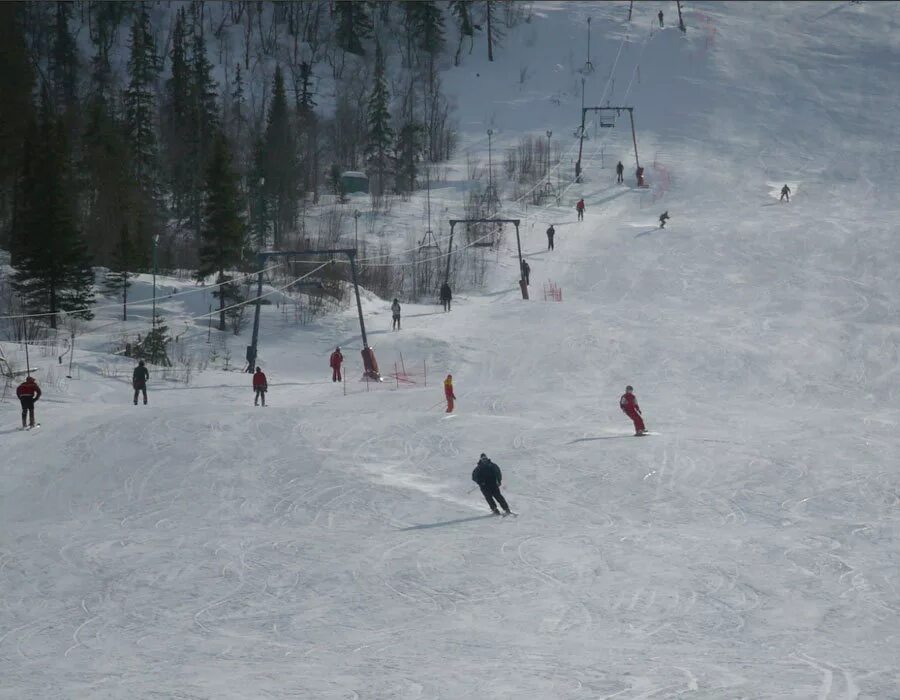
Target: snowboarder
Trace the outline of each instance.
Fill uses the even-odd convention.
[[[445,312],[449,312],[451,309],[452,292],[450,287],[448,283],[444,282],[440,289],[440,300],[443,306]]]
[[[452,374],[448,374],[444,381],[444,391],[447,404],[446,413],[452,413],[454,409],[454,403],[456,399],[454,391]]]
[[[259,405],[260,398],[264,408],[265,406],[265,395],[267,391],[267,378],[259,366],[256,366],[252,381],[255,396],[254,401],[255,406]]]
[[[577,217],[579,221],[582,221],[584,217],[585,204],[583,198],[578,201],[576,205]]]
[[[27,376],[25,381],[17,387],[16,394],[20,401],[21,406],[22,428],[26,429],[26,417],[30,418],[28,427],[35,428],[34,404],[41,396],[41,390],[32,376]]]
[[[781,190],[781,194],[780,201],[784,201],[786,198],[789,203],[790,199],[790,194],[791,190],[786,183]]]
[[[554,250],[554,243],[555,229],[552,223],[548,229],[547,229],[546,233],[548,241],[548,250]]]
[[[636,170],[636,178],[638,187],[644,187],[644,168],[640,165]]]
[[[530,286],[530,272],[531,268],[527,261],[523,260],[521,269],[522,273],[522,278],[525,282],[526,286]]]
[[[666,221],[671,218],[666,210],[664,213],[660,215],[659,220],[659,226],[660,230],[665,228]]]
[[[619,161],[616,166],[617,184],[621,184],[624,183],[624,176],[623,178],[624,171],[624,167],[623,162]]]
[[[332,382],[342,382],[341,366],[344,358],[341,352],[341,349],[338,345],[330,357],[329,364],[333,371],[332,376]]]
[[[472,474],[472,479],[479,487],[493,514],[499,514],[497,503],[507,515],[511,513],[509,506],[500,491],[502,476],[500,468],[482,453],[475,469]]]
[[[660,28],[664,27],[664,14],[662,10],[659,10],[657,17],[658,15],[659,26]]]
[[[633,421],[635,429],[635,436],[645,435],[647,432],[643,421],[641,411],[633,392],[633,386],[626,386],[625,392],[620,399],[620,408]]]
[[[139,393],[143,393],[143,404],[147,405],[148,401],[147,394],[147,382],[149,378],[149,372],[145,366],[144,360],[140,360],[137,367],[133,370],[133,378],[132,382],[134,391],[133,404],[138,406],[138,399]]]
[[[392,330],[400,330],[401,312],[401,306],[397,298],[394,298],[391,306],[392,314]]]

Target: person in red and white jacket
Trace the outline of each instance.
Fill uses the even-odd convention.
[[[40,398],[42,393],[34,378],[29,375],[25,381],[17,387],[16,394],[20,401],[22,412],[22,429],[26,428],[26,417],[30,417],[29,427],[35,427],[34,403]]]
[[[633,391],[633,387],[629,385],[620,399],[620,408],[633,421],[635,429],[635,436],[640,436],[647,433],[642,417],[641,411]]]
[[[339,346],[338,346],[331,355],[329,363],[333,371],[332,382],[342,382],[341,366],[344,359]]]
[[[255,394],[254,405],[259,405],[259,401],[261,397],[263,407],[265,407],[265,395],[267,391],[267,378],[259,366],[257,366],[254,373],[252,383]]]

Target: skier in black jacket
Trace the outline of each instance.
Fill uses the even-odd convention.
[[[143,393],[143,403],[145,406],[148,402],[146,385],[149,378],[149,372],[145,366],[144,360],[140,360],[138,365],[133,372],[134,405],[138,405],[139,394]]]
[[[478,463],[472,474],[472,480],[476,482],[494,514],[500,514],[496,504],[501,506],[507,515],[511,513],[509,506],[500,491],[502,476],[500,468],[482,453]]]

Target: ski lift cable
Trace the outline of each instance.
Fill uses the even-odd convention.
[[[157,302],[200,292],[208,291],[224,285],[236,283],[244,279],[251,278],[261,273],[268,272],[281,266],[285,263],[279,263],[254,272],[244,274],[227,281],[186,290],[172,294],[164,295],[155,297]],[[123,303],[118,302],[96,306],[86,307],[79,310],[62,310],[55,312],[44,312],[29,314],[17,314],[0,316],[0,320],[27,318],[37,318],[51,316],[60,314],[65,315],[75,315],[86,312],[112,308],[122,308]],[[152,304],[153,298],[145,300],[131,301],[124,304],[128,308],[138,306]]]

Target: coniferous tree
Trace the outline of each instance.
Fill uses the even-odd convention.
[[[235,284],[223,284],[231,279],[225,272],[239,264],[244,244],[244,223],[242,218],[237,177],[233,170],[227,141],[223,133],[215,137],[206,176],[206,194],[200,251],[200,264],[197,274],[198,279],[202,279],[213,273],[217,273],[217,284],[221,285],[214,294],[219,297],[220,330],[226,330],[226,306],[239,292]]]
[[[347,0],[335,4],[335,9],[338,15],[336,34],[337,45],[346,52],[362,56],[366,54],[362,41],[372,35],[373,27],[372,19],[368,13],[367,3],[362,0]]]
[[[136,269],[137,255],[126,225],[121,226],[119,240],[113,255],[112,263],[104,281],[104,287],[117,296],[121,295],[123,304],[123,321],[127,321],[127,291],[131,284],[129,280],[130,271]]]
[[[191,127],[190,144],[188,166],[191,177],[189,194],[190,204],[191,227],[199,242],[203,217],[204,185],[203,176],[211,158],[212,144],[218,129],[218,114],[216,84],[211,75],[212,67],[206,53],[206,46],[201,27],[194,26],[190,62],[191,80],[190,89]],[[199,21],[195,21],[195,25],[199,25]]]
[[[135,180],[148,192],[155,196],[158,190],[156,119],[156,92],[155,87],[159,72],[154,39],[151,32],[149,11],[145,2],[140,2],[131,30],[129,59],[128,63],[129,83],[123,98],[126,133],[132,151]]]
[[[415,8],[414,15],[414,24],[419,49],[433,58],[440,54],[445,44],[445,32],[443,12],[434,0],[424,0],[409,4]]]
[[[302,170],[302,188],[304,192],[312,190],[315,196],[318,184],[318,119],[314,109],[316,105],[311,88],[312,69],[308,63],[304,62],[300,64],[300,82],[297,92],[297,118],[298,134],[300,141],[299,151],[305,166]]]
[[[192,181],[189,158],[191,126],[191,76],[188,58],[186,10],[182,7],[176,15],[172,36],[170,56],[171,64],[171,77],[166,81],[162,114],[163,130],[169,186],[171,190],[174,211],[180,216],[186,215],[185,202]]]
[[[167,350],[167,345],[170,341],[168,325],[167,327],[162,316],[157,313],[154,317],[152,329],[147,334],[143,341],[135,351],[135,356],[139,358],[145,359],[152,364],[164,366],[171,366],[171,362],[168,357]]]
[[[459,60],[463,41],[465,37],[473,38],[474,32],[474,26],[472,20],[472,5],[475,0],[450,0],[449,5],[450,12],[455,16],[459,39],[456,51],[454,57],[454,65],[459,65]]]
[[[284,234],[292,228],[296,220],[299,171],[296,152],[297,148],[289,113],[282,72],[280,67],[276,67],[273,83],[273,94],[269,109],[262,151],[262,167],[263,187],[271,220],[273,235],[273,242],[276,248],[281,245]]]
[[[69,25],[73,9],[73,3],[62,0],[57,0],[55,8],[55,23],[50,66],[50,72],[53,89],[53,94],[56,110],[60,114],[64,113],[70,116],[74,115],[78,102],[78,81],[79,63],[76,42]]]
[[[56,329],[59,311],[77,311],[80,318],[91,318],[92,314],[87,307],[93,300],[93,273],[85,244],[78,227],[74,190],[71,180],[70,153],[64,126],[52,117],[48,95],[44,93],[39,120],[33,120],[27,135],[25,149],[27,154],[21,179],[20,211],[14,232],[13,285],[29,313],[47,313],[51,329]]]
[[[370,95],[368,107],[368,141],[366,152],[368,166],[375,176],[372,194],[378,196],[384,193],[386,186],[386,179],[391,169],[391,153],[394,135],[390,125],[389,98],[385,74],[385,62],[380,43],[376,42],[376,56],[372,91]]]
[[[401,128],[397,136],[395,160],[397,165],[396,190],[402,194],[407,194],[415,189],[419,161],[421,157],[423,146],[423,126],[413,121],[408,121]]]
[[[22,27],[23,3],[3,2],[0,6],[0,44],[3,48],[3,68],[0,72],[0,159],[0,245],[8,245],[9,229],[14,223],[16,181],[22,170],[23,147],[30,120],[33,118],[32,91],[34,79],[33,69],[28,57],[24,33]]]

